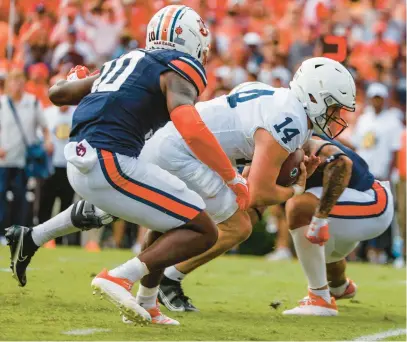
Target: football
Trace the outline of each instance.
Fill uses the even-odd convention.
[[[297,149],[297,150],[289,155],[281,167],[279,175],[277,179],[277,184],[286,187],[290,186],[296,182],[300,174],[300,164],[304,159],[305,152],[301,149]]]

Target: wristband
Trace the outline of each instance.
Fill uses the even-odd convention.
[[[297,184],[293,184],[292,186],[291,184],[291,188],[292,188],[294,192],[293,197],[298,195],[302,195],[300,194],[304,193],[304,188],[301,186]]]
[[[316,225],[320,227],[328,224],[329,221],[328,218],[319,218],[315,216],[313,216],[312,221],[311,223]]]

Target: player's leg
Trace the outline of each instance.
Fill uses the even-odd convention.
[[[331,295],[335,297],[335,299],[345,299],[352,298],[356,295],[357,287],[355,283],[351,279],[347,278],[346,273],[346,259],[344,258],[338,261],[330,262],[326,263],[329,286]]]
[[[98,207],[124,220],[146,226],[164,234],[160,236],[156,235],[154,243],[150,245],[137,257],[132,259],[110,271],[104,270],[92,281],[93,287],[106,294],[109,299],[121,307],[126,316],[134,321],[139,319],[139,315],[143,314],[137,301],[128,291],[134,283],[149,274],[153,274],[169,266],[186,260],[204,252],[213,246],[217,238],[217,230],[215,225],[207,214],[202,210],[205,206],[203,200],[195,193],[187,188],[184,183],[157,166],[127,157],[116,155],[103,151],[100,157],[100,172],[106,178],[93,184],[91,193],[87,194]],[[149,290],[159,285],[159,276],[148,278]]]
[[[205,201],[207,207],[207,211],[218,225],[218,239],[215,245],[209,250],[195,257],[170,267],[165,270],[163,279],[160,284],[159,301],[172,311],[196,311],[198,310],[191,302],[188,296],[185,295],[181,285],[182,280],[195,269],[221,255],[244,241],[250,236],[252,229],[250,218],[247,212],[237,211],[237,206],[234,194],[218,177],[213,171],[202,166],[199,161],[194,161],[198,164],[195,169],[200,168],[199,177],[188,178],[183,176],[189,188],[195,188]],[[205,182],[210,182],[211,186],[206,186]]]
[[[275,261],[292,259],[292,254],[290,248],[290,235],[287,221],[285,211],[285,203],[283,204],[279,204],[269,207],[269,215],[273,215],[272,219],[274,219],[278,230],[277,233],[276,247],[275,250],[265,256],[268,261]]]
[[[211,260],[225,253],[238,244],[242,243],[244,241],[250,236],[252,228],[247,212],[239,211],[225,221],[218,224],[218,241],[213,247],[204,253],[181,263],[176,265],[176,267],[182,274],[188,274],[200,266],[205,264]]]
[[[344,191],[330,214],[330,221],[329,225],[330,233],[330,238],[324,247],[325,251],[324,256],[330,272],[330,280],[334,282],[332,285],[341,285],[337,287],[330,287],[330,291],[336,299],[353,297],[356,291],[356,286],[350,279],[343,283],[344,276],[344,263],[338,263],[351,253],[359,241],[367,240],[379,236],[392,220],[394,210],[392,203],[392,197],[388,182],[375,182],[370,190],[363,192],[348,188]],[[322,188],[311,188],[305,195],[309,195],[309,204],[313,196],[317,199],[322,195]],[[293,234],[294,241],[299,259],[301,257],[295,237]],[[297,214],[307,205],[304,201],[298,208]],[[289,311],[292,314],[303,314],[295,309]],[[292,206],[290,212],[294,212],[297,206]],[[290,214],[287,215],[290,223]],[[311,311],[302,309],[302,312]]]
[[[323,315],[328,316],[337,315],[337,310],[335,302],[331,297],[329,291],[325,263],[325,247],[317,244],[312,244],[305,236],[308,226],[319,203],[318,197],[310,193],[306,193],[289,200],[286,205],[286,210],[289,227],[298,258],[308,281],[308,296],[301,302],[299,306],[291,310],[286,310],[283,314],[292,315]]]
[[[179,325],[179,322],[167,316],[161,312],[157,298],[158,294],[159,284],[163,275],[163,269],[160,269],[145,276],[141,279],[136,298],[137,303],[148,311],[151,315],[152,323],[170,325]],[[162,236],[162,233],[150,230],[147,230],[142,246],[142,251],[146,250],[150,246],[159,238]],[[132,324],[133,322],[125,316],[123,316],[123,322],[127,324]]]
[[[11,263],[10,267],[13,273],[13,277],[17,280],[20,286],[25,286],[27,282],[26,274],[26,270],[32,258],[41,245],[58,237],[93,228],[100,228],[107,224],[112,222],[114,218],[110,215],[94,206],[85,200],[80,200],[49,220],[38,225],[33,228],[30,228],[18,225],[14,225],[7,229],[6,237],[10,250],[11,258]]]
[[[326,264],[328,282],[329,282],[330,287],[335,288],[339,287],[345,284],[347,279],[345,274],[346,268],[346,259],[343,259],[338,261]]]

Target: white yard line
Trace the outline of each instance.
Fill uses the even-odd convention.
[[[383,340],[389,337],[399,336],[407,334],[407,329],[393,329],[379,333],[370,335],[361,336],[353,340],[356,341],[378,341]]]
[[[91,335],[95,333],[104,332],[110,332],[111,330],[112,329],[96,328],[85,328],[83,329],[76,329],[63,332],[62,333],[62,334],[69,335],[83,336],[84,335]]]

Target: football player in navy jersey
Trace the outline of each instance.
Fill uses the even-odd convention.
[[[301,195],[290,199],[286,204],[286,213],[290,230],[298,257],[308,281],[308,296],[303,299],[298,306],[282,313],[288,315],[304,315],[335,316],[338,312],[335,299],[352,298],[356,293],[356,284],[345,276],[346,256],[350,254],[360,241],[371,239],[380,235],[387,229],[393,217],[394,210],[392,197],[389,182],[382,182],[375,180],[364,160],[353,151],[339,143],[324,136],[316,135],[304,145],[305,154],[319,156],[321,160],[320,166],[307,181],[306,192]]]
[[[70,142],[65,149],[68,177],[73,188],[83,199],[47,222],[32,229],[15,225],[8,229],[7,238],[10,245],[13,275],[23,287],[26,283],[26,269],[35,251],[47,240],[76,231],[99,227],[111,221],[113,216],[151,228],[143,250],[139,256],[112,270],[104,270],[93,279],[92,287],[118,306],[127,318],[135,323],[180,324],[161,313],[156,301],[159,281],[165,268],[200,254],[212,247],[217,239],[217,228],[205,211],[205,203],[199,195],[186,187],[184,182],[155,165],[139,160],[138,156],[146,140],[156,130],[171,120],[196,157],[218,173],[236,195],[236,201],[240,209],[245,210],[249,204],[249,195],[246,181],[237,173],[216,139],[203,122],[194,106],[195,101],[206,85],[204,65],[208,57],[210,37],[209,32],[199,15],[187,6],[168,6],[156,13],[148,25],[147,32],[146,49],[135,50],[104,64],[99,74],[83,79],[79,79],[87,74],[84,68],[75,68],[69,76],[70,81],[63,81],[50,89],[50,98],[56,105],[79,104],[74,114]],[[136,298],[130,293],[133,283],[142,280]]]

